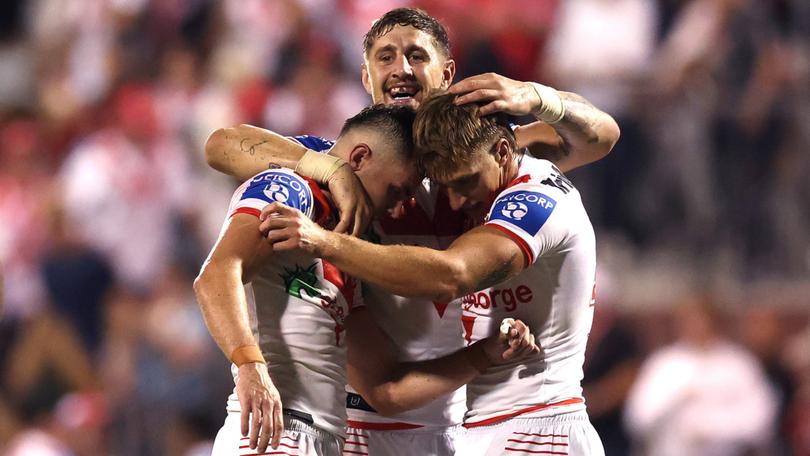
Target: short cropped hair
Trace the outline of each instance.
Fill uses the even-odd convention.
[[[405,161],[410,161],[414,159],[413,126],[415,115],[414,109],[408,106],[378,104],[367,107],[354,116],[346,120],[339,134],[340,138],[350,131],[362,128],[370,129],[382,135],[387,141],[391,141],[395,147],[398,159]]]
[[[515,136],[505,115],[495,114],[480,117],[478,113],[480,106],[474,103],[455,105],[457,95],[441,90],[434,90],[418,109],[413,128],[416,158],[419,165],[430,178],[440,180],[452,174],[462,166],[471,162],[475,152],[483,146],[492,146],[499,138],[505,138],[515,150]]]
[[[372,26],[366,34],[363,41],[364,53],[368,53],[376,40],[389,32],[396,26],[410,26],[431,36],[435,45],[443,54],[447,58],[451,57],[450,44],[446,28],[436,19],[420,9],[414,8],[396,8],[386,13],[372,24]]]

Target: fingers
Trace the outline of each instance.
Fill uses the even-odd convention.
[[[509,335],[508,344],[509,348],[502,354],[505,360],[518,358],[527,356],[531,354],[539,352],[539,347],[537,347],[534,336],[526,324],[517,319],[514,323]]]
[[[488,73],[486,74],[478,75],[469,77],[452,85],[448,88],[448,92],[458,94],[472,91],[493,86],[496,78],[494,73]]]
[[[273,449],[278,448],[282,434],[284,430],[284,425],[282,413],[282,407],[280,402],[277,398],[273,403],[272,418],[272,424],[273,422],[272,431],[272,440],[271,445]]]
[[[264,453],[266,450],[271,437],[275,440],[277,436],[272,434],[273,429],[272,416],[272,404],[266,399],[262,401],[261,414],[262,412],[261,427],[257,448],[257,453]],[[278,446],[277,442],[273,448]]]
[[[481,117],[498,112],[507,112],[508,104],[505,100],[496,100],[489,103],[479,108],[478,114],[480,118]]]
[[[290,215],[294,213],[294,209],[282,203],[276,202],[272,202],[267,205],[263,208],[259,217],[260,221],[264,221],[274,214],[285,215]]]
[[[455,101],[455,105],[462,105],[464,104],[497,99],[501,97],[501,92],[497,90],[493,89],[480,89],[473,91],[457,97]]]
[[[250,413],[251,407],[249,401],[243,401],[240,397],[241,423],[241,433],[242,437],[247,437],[249,430],[249,425]]]
[[[260,402],[254,400],[252,406],[251,410],[250,439],[249,444],[251,449],[256,449],[258,444],[260,430],[261,420],[262,415]]]
[[[368,206],[360,205],[357,210],[354,219],[354,226],[351,234],[356,237],[358,237],[364,234],[372,218],[372,212]]]
[[[352,207],[350,207],[340,212],[340,218],[337,224],[334,229],[335,232],[342,233],[346,233],[350,227],[354,227],[355,231],[357,228],[355,222],[357,215],[355,209]]]

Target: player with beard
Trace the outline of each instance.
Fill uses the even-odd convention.
[[[517,115],[534,114],[540,121],[514,129],[517,147],[529,146],[532,154],[547,157],[565,171],[599,159],[608,153],[618,137],[618,129],[613,119],[577,95],[559,91],[534,83],[516,81],[494,74],[476,76],[451,85],[455,69],[446,32],[440,23],[422,11],[403,8],[388,12],[373,25],[364,42],[363,84],[375,103],[419,105],[431,89],[444,88],[459,94],[458,103],[483,103],[482,114],[498,110]],[[415,410],[407,411],[404,403],[384,394],[387,378],[378,376],[366,360],[413,361],[431,359],[451,353],[463,346],[460,303],[422,298],[407,298],[393,294],[380,287],[369,286],[364,294],[373,321],[359,322],[349,336],[364,340],[364,332],[373,331],[375,321],[394,342],[393,351],[366,343],[356,357],[349,353],[349,374],[361,388],[359,396],[352,390],[348,404],[350,424],[347,452],[378,454],[410,454],[415,443],[426,454],[453,454],[454,442],[466,408],[464,389],[452,391]],[[210,166],[244,179],[272,164],[295,168],[320,180],[329,186],[342,214],[337,230],[361,233],[369,217],[365,197],[348,165],[333,169],[332,164],[322,164],[318,151],[329,143],[309,136],[295,141],[262,129],[243,125],[219,130],[212,135],[205,148]],[[382,244],[406,244],[445,249],[470,225],[458,206],[443,189],[425,179],[411,203],[392,211],[400,218],[385,217],[375,222],[373,232]]]

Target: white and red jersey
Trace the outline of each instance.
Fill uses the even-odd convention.
[[[461,322],[461,306],[458,300],[448,303],[434,302],[424,298],[407,298],[395,295],[380,288],[363,284],[364,299],[376,322],[392,340],[399,351],[399,360],[404,362],[434,359],[454,352],[464,346]],[[374,223],[374,231],[380,238],[375,241],[385,245],[396,244],[415,245],[437,249],[445,249],[460,235],[470,227],[462,213],[451,209],[447,195],[426,179],[417,191],[414,201],[406,205],[404,215],[398,219],[384,218]],[[392,417],[384,417],[363,407],[348,404],[349,426],[371,429],[404,429],[454,426],[462,422],[466,408],[465,387],[440,397],[423,407],[405,412]]]
[[[369,303],[368,309],[376,322],[391,339],[398,350],[398,360],[405,362],[427,360],[447,355],[463,347],[460,300],[448,303],[436,302],[421,298],[407,298],[395,295],[380,288],[363,284],[364,300]],[[451,210],[447,194],[440,191],[438,186],[425,179],[410,204],[406,204],[403,217],[394,219],[387,217],[374,222],[373,233],[379,238],[370,240],[385,245],[398,244],[415,245],[436,249],[445,249],[461,234],[472,227],[468,219],[459,211]],[[440,397],[423,407],[405,412],[392,417],[383,417],[375,412],[359,398],[351,387],[347,385],[347,390],[350,394],[347,403],[349,426],[358,428],[388,430],[457,426],[462,422],[466,408],[465,386]],[[316,136],[304,135],[290,138],[310,149],[324,152],[333,146],[333,142]]]
[[[266,359],[270,375],[281,396],[283,407],[311,417],[313,425],[340,436],[345,436],[346,413],[345,408],[346,363],[344,321],[352,310],[362,305],[358,283],[338,270],[326,261],[296,252],[274,252],[252,278],[248,291],[249,312],[252,329]],[[240,212],[257,216],[266,204],[277,200],[297,209],[322,225],[331,218],[330,204],[315,184],[287,169],[273,169],[261,172],[240,186],[235,192],[229,210],[229,217]]]
[[[463,319],[466,341],[470,343],[498,333],[502,319],[508,317],[522,320],[530,327],[541,350],[541,355],[526,361],[494,367],[468,384],[468,411],[464,421],[466,426],[490,424],[516,416],[540,416],[585,409],[581,385],[585,348],[593,317],[593,299],[596,262],[594,232],[578,192],[552,163],[524,155],[517,179],[497,196],[484,225],[508,234],[520,247],[528,260],[527,268],[515,277],[489,289],[477,292],[463,298]]]

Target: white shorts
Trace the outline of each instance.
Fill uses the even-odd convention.
[[[241,421],[239,412],[229,411],[223,426],[217,434],[212,451],[212,456],[250,456],[262,454],[266,455],[289,456],[341,456],[344,439],[340,437],[304,422],[295,417],[284,415],[284,429],[279,447],[275,450],[268,446],[266,453],[259,453],[254,449],[249,449],[249,437],[241,437]]]
[[[604,450],[600,438],[588,419],[587,412],[583,410],[548,417],[536,418],[513,418],[494,425],[469,428],[463,438],[457,444],[457,454],[465,456],[498,456],[503,455],[518,456],[543,455],[576,456],[604,456]]]
[[[373,430],[347,427],[347,436],[343,453],[344,456],[411,456],[415,455],[434,456],[451,456],[458,454],[455,450],[456,443],[463,435],[465,431],[460,425],[447,428],[443,428],[395,430]]]

